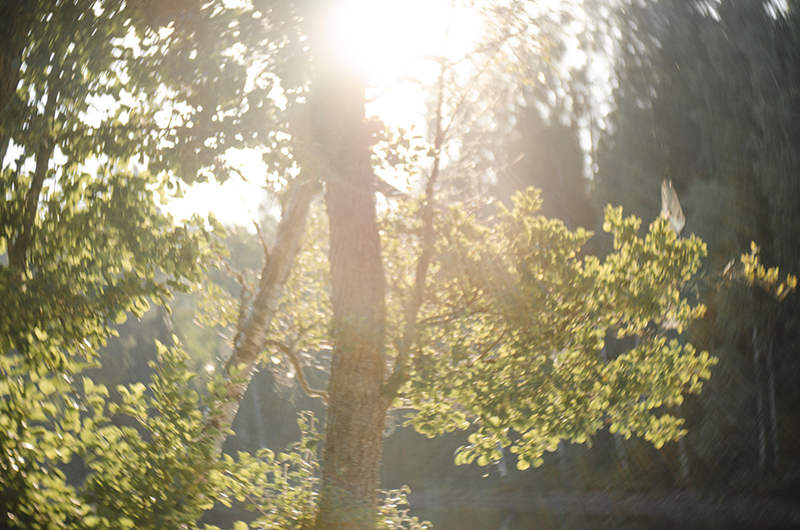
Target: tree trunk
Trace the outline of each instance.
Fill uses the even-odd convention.
[[[753,330],[753,354],[756,398],[757,412],[758,445],[759,449],[759,471],[763,472],[766,464],[766,427],[764,413],[764,404],[761,377],[760,354],[758,346],[757,328],[754,323]]]
[[[21,58],[21,50],[13,48],[0,52],[0,169],[5,158],[10,140],[10,136],[6,130],[5,118],[2,115],[9,103],[15,91],[20,79],[19,65]]]
[[[612,434],[617,458],[623,471],[627,471],[629,467],[629,461],[623,438],[619,431]],[[608,363],[608,356],[606,348],[605,346],[601,351],[602,358],[604,362]]]
[[[322,530],[350,530],[375,528],[375,496],[377,491],[385,420],[388,402],[382,395],[385,366],[383,350],[384,332],[384,274],[381,260],[375,201],[375,177],[371,164],[370,140],[365,121],[364,85],[348,75],[347,70],[331,61],[316,80],[313,88],[316,99],[312,105],[314,135],[326,174],[326,203],[330,228],[330,260],[333,318],[331,325],[333,347],[328,395],[329,400],[323,455],[321,488],[316,528]]]
[[[681,478],[684,484],[689,484],[690,474],[690,467],[686,445],[685,436],[681,436],[678,441],[679,457],[680,468]]]
[[[16,226],[9,240],[7,253],[10,267],[19,274],[27,269],[27,255],[36,230],[36,221],[40,197],[48,172],[50,161],[53,155],[56,144],[55,138],[45,136],[40,139],[35,158],[35,165],[31,183],[26,196],[25,201],[16,215]],[[46,99],[43,115],[44,120],[55,120],[59,91],[53,87],[60,71],[52,64],[52,69],[49,75]],[[1,147],[4,155],[8,140],[0,138],[5,144]]]
[[[386,412],[387,408],[381,393],[385,362],[382,351],[383,279],[374,213],[374,198],[367,184],[362,192],[352,189],[346,182],[330,183],[326,196],[330,221],[331,243],[330,259],[333,282],[333,349],[328,393],[329,399],[323,458],[322,486],[317,529],[346,529],[375,528],[374,511]]]
[[[21,70],[23,51],[28,42],[30,29],[35,23],[35,16],[40,8],[33,2],[20,2],[6,1],[0,3],[0,168],[5,157],[10,140],[10,136],[7,129],[6,118],[3,114],[15,94],[21,78]]]
[[[207,418],[206,428],[215,429],[216,453],[220,453],[226,437],[225,431],[232,423],[252,377],[260,356],[266,345],[269,330],[300,243],[313,194],[313,186],[298,179],[292,185],[278,228],[275,245],[270,255],[266,257],[257,288],[253,296],[243,302],[232,353],[224,368],[224,376],[228,381],[228,391],[233,400],[227,402]],[[238,373],[238,378],[231,378],[234,370]]]

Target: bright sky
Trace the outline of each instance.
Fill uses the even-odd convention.
[[[417,131],[424,131],[424,92],[421,86],[396,81],[404,76],[412,75],[429,84],[437,72],[435,63],[422,57],[447,55],[452,61],[463,57],[482,33],[482,21],[477,13],[468,7],[469,2],[441,0],[343,0],[341,10],[332,23],[337,29],[338,41],[342,54],[371,73],[376,88],[367,96],[374,98],[367,111],[378,116],[387,124],[409,129],[414,125]],[[256,185],[264,180],[265,169],[258,153],[240,153],[229,158],[253,185],[233,179],[221,187],[215,184],[197,185],[187,191],[184,198],[173,202],[168,209],[179,219],[198,213],[204,216],[211,212],[223,223],[252,226],[250,212],[257,212],[259,204],[266,199],[266,192]]]

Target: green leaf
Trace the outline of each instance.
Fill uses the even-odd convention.
[[[55,387],[50,379],[45,378],[40,380],[38,385],[41,392],[46,396],[56,391]]]

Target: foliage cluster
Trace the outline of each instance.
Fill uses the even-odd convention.
[[[483,226],[454,207],[440,215],[437,263],[422,322],[426,322],[405,397],[416,410],[410,421],[419,431],[430,436],[475,423],[478,427],[457,457],[457,462],[486,464],[500,459],[499,447],[511,446],[521,468],[540,463],[543,451],[553,451],[561,439],[582,443],[607,424],[627,435],[644,436],[658,446],[682,434],[681,421],[668,412],[683,399],[681,394],[698,392],[715,360],[665,335],[673,328],[678,331],[703,314],[704,306],[681,299],[681,290],[699,268],[705,245],[696,238],[678,239],[662,218],[653,225],[645,239],[637,236],[638,219],[622,217],[621,209],[607,209],[607,229],[615,235],[615,252],[602,261],[592,256],[581,256],[581,247],[592,235],[581,229],[571,233],[562,223],[534,215],[541,204],[535,190],[515,196],[516,207],[511,212],[501,206],[494,222]],[[611,360],[604,358],[604,340],[608,334],[640,337],[636,348]]]

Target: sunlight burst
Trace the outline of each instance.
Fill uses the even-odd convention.
[[[388,125],[421,132],[425,129],[425,103],[426,87],[432,86],[439,72],[439,61],[444,58],[453,63],[462,59],[472,50],[483,34],[483,20],[479,12],[467,1],[455,0],[342,0],[328,21],[333,45],[342,59],[369,79],[367,113],[378,117]],[[172,201],[168,209],[179,219],[195,213],[205,216],[211,211],[223,223],[252,227],[251,214],[258,210],[258,202],[264,200],[267,194],[256,186],[232,179],[223,186],[212,183],[196,185],[189,190],[184,198]],[[242,150],[236,153],[229,153],[229,160],[253,183],[262,182],[265,169],[258,153]]]
[[[451,62],[458,62],[473,49],[483,32],[483,21],[479,13],[472,7],[457,1],[443,0],[344,0],[332,18],[333,41],[341,56],[356,69],[366,75],[370,81],[369,98],[371,102],[369,112],[378,116],[388,124],[406,128],[423,123],[423,86],[430,86],[439,70],[438,62],[444,57]]]
[[[446,0],[344,0],[330,22],[334,29],[334,41],[340,48],[340,53],[358,68],[367,73],[374,81],[381,82],[396,81],[397,76],[403,76],[415,70],[419,62],[431,58],[446,56],[451,60],[457,60],[467,53],[479,36],[481,28],[481,20],[474,10]]]

